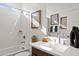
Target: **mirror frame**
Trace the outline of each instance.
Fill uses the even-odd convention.
[[[31,14],[31,27],[32,29],[36,29],[41,28],[41,10],[38,10],[32,13]],[[39,23],[38,21],[39,25],[38,27],[34,26],[32,25],[34,25],[33,21],[34,19],[33,18],[33,14],[35,14],[38,13],[37,17],[38,15],[39,18],[38,19]]]

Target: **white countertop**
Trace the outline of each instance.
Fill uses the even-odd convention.
[[[55,44],[51,46],[50,42],[46,43],[45,42],[37,41],[39,42],[31,43],[31,46],[43,51],[48,53],[52,55],[61,56],[79,56],[79,48],[76,48],[69,46],[57,44]]]

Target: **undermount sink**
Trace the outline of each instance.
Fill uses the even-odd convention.
[[[50,51],[51,50],[53,50],[61,52],[67,51],[66,50],[70,47],[65,45],[59,44],[54,44],[54,45],[50,43],[47,43],[39,46],[41,46],[41,48],[44,48]]]

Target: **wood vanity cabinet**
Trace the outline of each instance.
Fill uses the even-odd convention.
[[[36,48],[32,47],[32,56],[51,56],[51,55],[47,53]]]

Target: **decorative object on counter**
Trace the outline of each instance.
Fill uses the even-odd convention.
[[[63,17],[61,17],[60,20],[60,28],[63,29],[67,29],[67,16]]]
[[[44,37],[42,41],[43,42],[48,42],[48,37]]]
[[[58,14],[54,14],[50,16],[50,18],[51,22],[50,20],[51,25],[58,25],[59,23],[59,14],[57,13]]]
[[[41,29],[41,10],[38,10],[34,12],[31,14],[31,28],[34,29]]]
[[[37,42],[38,40],[38,39],[34,34],[32,37],[32,42]]]
[[[73,27],[70,33],[70,45],[76,48],[79,48],[79,31],[78,27],[74,26]]]

